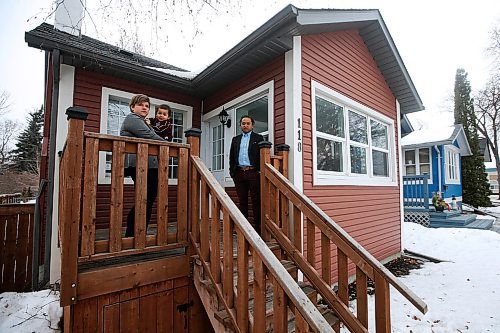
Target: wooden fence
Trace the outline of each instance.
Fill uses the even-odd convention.
[[[0,293],[10,291],[22,292],[31,290],[32,282],[32,263],[34,219],[35,204],[10,204],[8,205],[0,205]]]
[[[412,176],[403,176],[403,200],[405,208],[419,208],[427,210],[429,209],[429,196],[428,183],[429,175],[416,175]]]

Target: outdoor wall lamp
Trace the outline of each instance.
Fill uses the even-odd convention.
[[[226,125],[229,129],[231,126],[231,119],[229,118],[229,114],[225,111],[224,106],[222,110],[218,115],[220,122],[223,126]]]

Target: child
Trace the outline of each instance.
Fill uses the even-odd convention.
[[[171,109],[167,104],[163,104],[156,107],[155,118],[150,118],[146,119],[146,123],[151,126],[156,133],[157,134],[168,141],[172,141],[173,135],[173,129],[171,115]]]

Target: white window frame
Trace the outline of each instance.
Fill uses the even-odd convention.
[[[108,105],[110,97],[115,97],[118,99],[130,100],[136,94],[106,87],[102,87],[101,104],[100,129],[100,133],[105,134],[107,133],[108,112]],[[184,112],[183,123],[184,129],[192,128],[192,121],[193,107],[173,102],[150,97],[150,101],[152,105],[168,104],[173,109]],[[106,156],[106,152],[100,152],[99,155],[98,180],[98,184],[111,184],[111,177],[107,176],[105,172]],[[129,176],[124,179],[124,184],[133,184],[132,180]],[[177,185],[177,179],[169,179],[169,185]],[[154,117],[155,113],[154,108],[151,108],[148,117]],[[183,143],[187,140],[183,137]]]
[[[311,98],[313,158],[313,185],[348,185],[371,186],[397,186],[396,150],[395,129],[395,124],[394,120],[318,82],[311,80]],[[316,131],[316,96],[320,97],[343,107],[344,109],[344,138],[332,137],[337,141],[343,140],[343,172],[326,171],[317,169],[317,137],[329,139],[327,134]],[[374,120],[386,126],[387,126],[388,154],[388,177],[374,176],[373,171],[372,149],[383,151],[372,145],[370,120]],[[349,132],[349,111],[352,111],[367,118],[367,129],[368,143],[367,145],[354,142],[351,143]],[[357,174],[351,173],[350,145],[366,148],[366,162],[367,174]]]
[[[205,134],[203,137],[205,142],[209,142],[208,127],[209,129],[208,123],[213,117],[217,117],[223,108],[229,113],[232,123],[231,128],[226,130],[225,134],[231,133],[229,135],[225,135],[224,150],[224,180],[222,184],[225,187],[235,187],[234,183],[229,173],[229,156],[230,146],[232,139],[236,134],[236,129],[239,128],[239,119],[235,119],[235,112],[236,108],[246,105],[266,95],[268,98],[268,141],[274,144],[274,80],[272,80],[259,86],[244,94],[239,96],[232,100],[227,102],[215,109],[208,112],[202,116],[202,130]],[[202,149],[200,153],[203,160],[207,161],[212,156],[207,156],[208,150]]]
[[[421,171],[420,170],[420,156],[419,151],[422,150],[428,150],[429,152],[429,173],[428,184],[433,184],[433,176],[432,178],[433,173],[432,152],[432,148],[430,147],[426,147],[428,148],[419,148],[407,149],[403,150],[402,158],[403,164],[403,175],[407,176],[406,171],[406,167],[410,164],[406,164],[405,155],[406,151],[414,151],[415,155],[415,161],[410,165],[415,165],[416,173],[416,175],[422,175]]]
[[[460,160],[460,156],[458,148],[452,145],[444,145],[445,163],[445,184],[460,184],[461,174],[460,166],[459,162]],[[452,175],[450,175],[449,168],[450,164],[454,169],[455,177],[452,178]],[[450,158],[451,160],[454,163],[450,163]]]

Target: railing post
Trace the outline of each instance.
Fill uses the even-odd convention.
[[[423,184],[423,191],[424,203],[424,207],[427,211],[429,208],[429,198],[428,181],[429,177],[428,175],[424,175]]]
[[[290,146],[286,144],[279,144],[275,146],[275,147],[277,154],[278,155],[283,157],[282,162],[281,172],[287,179],[288,177],[289,170],[288,163],[288,158],[289,154]]]
[[[270,150],[272,146],[272,143],[267,141],[263,141],[259,143],[260,155],[260,183],[261,193],[261,232],[262,238],[266,241],[270,241],[270,235],[265,226],[266,220],[265,218],[266,214],[269,215],[269,200],[270,202],[267,180],[266,182],[265,167],[266,163],[271,163]]]
[[[190,198],[188,206],[189,221],[190,221],[188,229],[192,236],[195,242],[199,242],[199,214],[200,204],[199,185],[200,177],[195,167],[192,163],[190,158],[188,165],[191,172],[188,188],[190,191]],[[196,128],[190,128],[184,132],[187,139],[187,142],[190,146],[190,156],[200,156],[200,139],[202,131]]]
[[[68,159],[64,165],[66,169],[63,173],[66,177],[60,180],[65,185],[60,187],[67,193],[62,197],[65,202],[62,202],[59,218],[59,228],[64,223],[63,232],[61,235],[62,240],[61,259],[61,287],[60,300],[61,306],[65,306],[76,303],[77,291],[77,271],[78,257],[79,229],[82,186],[82,165],[84,145],[84,127],[88,114],[83,108],[69,107],[66,112],[68,119],[68,131],[65,149],[65,153],[62,158]]]

